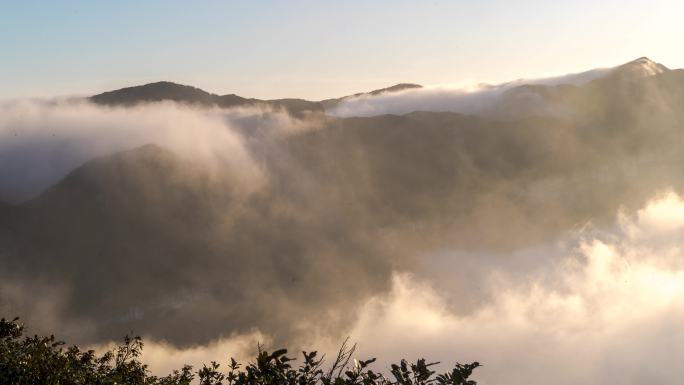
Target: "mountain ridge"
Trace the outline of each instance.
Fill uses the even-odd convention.
[[[315,101],[299,98],[263,99],[247,98],[234,94],[217,95],[192,86],[166,81],[161,81],[137,86],[133,86],[105,92],[89,97],[90,101],[100,105],[119,106],[131,106],[139,104],[166,101],[172,101],[184,104],[223,108],[260,106],[285,111],[299,119],[309,114],[325,114],[346,102],[361,98],[372,98],[391,93],[396,93],[424,88],[420,85],[411,83],[399,83],[392,86],[340,97]],[[531,80],[521,79],[496,85],[486,86],[490,90],[503,89],[506,97],[529,94],[530,90],[534,94],[551,95],[564,88],[571,86],[580,86],[599,81],[634,82],[646,78],[673,72],[669,68],[646,57],[640,57],[627,63],[606,69],[596,69],[554,78]],[[511,100],[504,100],[506,104]]]
[[[422,88],[422,86],[410,83],[401,83],[388,87],[341,97],[316,101],[312,101],[300,98],[261,99],[247,98],[234,94],[220,95],[208,92],[196,87],[168,81],[159,81],[136,86],[131,86],[105,92],[88,97],[91,102],[102,105],[113,106],[132,106],[140,104],[168,101],[200,106],[226,108],[244,106],[264,106],[279,109],[283,109],[296,116],[302,116],[308,112],[324,112],[326,108],[330,108],[345,99],[366,95],[373,96],[385,93],[398,92],[408,89]]]
[[[22,205],[4,208],[10,215],[0,215],[0,263],[11,276],[29,272],[25,281],[36,285],[56,279],[72,285],[63,300],[67,324],[85,319],[91,326],[90,342],[104,342],[132,329],[183,347],[210,341],[220,335],[255,328],[287,338],[297,333],[288,327],[293,319],[274,319],[270,314],[297,314],[307,309],[337,332],[349,319],[331,317],[326,306],[360,303],[365,294],[389,291],[392,271],[419,262],[413,257],[437,248],[461,250],[496,265],[502,261],[488,255],[503,255],[556,237],[582,223],[606,224],[621,210],[636,210],[664,186],[683,191],[681,124],[684,119],[684,71],[669,71],[632,82],[606,78],[581,86],[533,86],[512,96],[510,108],[520,115],[521,101],[543,99],[547,106],[573,114],[536,114],[536,108],[524,119],[499,120],[450,112],[417,111],[401,115],[325,119],[317,129],[252,141],[249,148],[269,181],[245,198],[231,192],[240,182],[226,171],[213,175],[211,166],[198,167],[190,160],[153,145],[90,160],[59,181],[53,188]],[[467,271],[446,283],[452,289],[473,290],[475,277]],[[184,93],[214,102],[211,94],[191,88],[176,88]],[[464,312],[476,305],[463,302],[456,305]],[[199,313],[205,322],[202,328],[193,328]],[[255,281],[254,277],[267,273],[269,278]]]

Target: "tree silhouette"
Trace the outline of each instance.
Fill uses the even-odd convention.
[[[391,377],[369,369],[375,358],[363,361],[352,359],[356,345],[349,345],[348,340],[343,343],[331,365],[325,369],[324,355],[319,357],[316,351],[302,352],[303,360],[298,367],[291,366],[294,358],[288,357],[286,348],[269,353],[259,345],[256,360],[243,366],[231,357],[226,372],[222,371],[220,363],[213,361],[195,372],[189,364],[163,377],[151,375],[147,366],[140,361],[144,344],[140,337],[125,337],[122,344],[99,356],[92,350],[83,351],[76,346],[66,347],[64,342],[56,340],[54,336],[24,336],[24,327],[16,318],[10,321],[2,318],[0,322],[0,384],[103,385],[190,385],[196,378],[201,385],[476,385],[475,381],[468,379],[480,363],[463,364],[457,363],[452,371],[435,376],[435,372],[429,369],[438,362],[428,363],[422,358],[412,365],[403,359],[398,365],[391,365]]]

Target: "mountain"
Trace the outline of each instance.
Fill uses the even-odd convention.
[[[212,94],[197,88],[166,81],[162,81],[138,86],[129,87],[94,95],[89,98],[93,103],[112,106],[130,106],[145,103],[165,101],[172,101],[185,104],[224,108],[244,106],[255,106],[260,105],[280,109],[284,109],[293,115],[300,116],[306,112],[323,111],[318,103],[297,99],[263,100],[244,98],[234,94],[222,95]]]
[[[630,78],[635,79],[657,75],[670,71],[671,70],[659,63],[653,61],[646,57],[642,57],[617,67],[611,72],[611,76],[619,76],[625,78]]]
[[[420,85],[404,83],[385,88],[334,99],[329,99],[318,102],[295,98],[290,98],[266,100],[244,98],[234,94],[222,95],[216,95],[194,87],[166,81],[161,81],[138,86],[128,87],[91,96],[89,100],[97,104],[112,106],[129,106],[146,103],[165,101],[172,101],[180,103],[209,107],[213,106],[223,108],[246,106],[262,106],[285,110],[294,116],[301,117],[308,113],[324,112],[325,108],[329,108],[347,98],[368,95],[372,96],[411,89],[420,88]]]
[[[297,117],[302,117],[309,113],[320,113],[333,109],[341,103],[358,98],[379,96],[385,94],[423,88],[419,84],[403,83],[371,91],[319,101],[291,98],[268,100],[245,98],[234,94],[216,95],[194,87],[163,81],[143,85],[124,88],[95,95],[88,98],[95,103],[105,105],[118,105],[129,106],[138,104],[168,100],[187,104],[225,108],[240,106],[262,106],[284,110]],[[534,80],[518,80],[494,86],[486,86],[491,90],[503,89],[506,97],[494,109],[504,106],[502,114],[487,108],[484,113],[492,113],[502,116],[507,116],[518,108],[514,99],[523,100],[523,105],[519,109],[525,113],[531,108],[527,105],[537,103],[526,99],[532,94],[545,98],[555,93],[555,89],[577,87],[604,79],[619,79],[614,81],[632,81],[669,72],[668,68],[645,57],[641,57],[625,64],[609,69],[600,69],[554,78]]]
[[[367,95],[376,95],[384,93],[398,92],[410,89],[415,89],[422,88],[422,86],[417,84],[405,83],[401,83],[393,86],[388,87],[368,92]],[[355,94],[358,95],[360,94]]]
[[[37,289],[55,283],[69,287],[60,301],[68,325],[82,325],[76,338],[85,341],[107,341],[120,337],[122,327],[182,345],[206,343],[229,330],[251,331],[255,326],[284,337],[293,336],[295,324],[288,317],[303,309],[321,319],[328,317],[324,303],[357,303],[367,291],[380,290],[390,284],[388,275],[372,272],[384,263],[376,255],[343,256],[355,242],[344,226],[334,230],[317,219],[312,221],[282,210],[294,202],[274,190],[267,190],[242,200],[234,195],[234,180],[227,174],[213,172],[208,168],[154,144],[94,159],[77,168],[55,185],[30,201],[6,208],[12,212],[0,217],[0,262],[5,282],[29,272],[31,277],[20,281]],[[331,328],[349,316],[329,320]],[[317,249],[325,242],[329,243],[326,253]],[[198,322],[202,318],[202,328],[190,327]],[[343,291],[329,290],[327,284]],[[355,281],[344,279],[353,274]],[[2,307],[10,299],[3,297]]]
[[[623,65],[611,68],[601,68],[578,73],[555,77],[535,79],[521,79],[496,85],[482,84],[471,90],[455,88],[433,88],[389,96],[382,92],[375,94],[359,94],[339,99],[333,103],[326,105],[326,114],[345,117],[382,115],[387,113],[404,114],[416,111],[447,111],[500,119],[516,119],[534,116],[556,116],[569,113],[579,113],[561,100],[585,94],[590,89],[623,90],[641,84],[648,79],[671,72],[668,68],[647,58],[640,58]],[[615,83],[611,86],[599,87],[591,86],[602,82]]]
[[[159,323],[159,333],[166,334],[175,325],[161,325],[161,317],[174,315],[181,324],[191,321],[175,305],[180,299],[171,297],[188,288],[202,290],[195,282],[214,283],[203,267],[212,256],[208,241],[212,233],[222,222],[221,214],[229,212],[232,202],[232,186],[224,180],[213,178],[206,169],[155,145],[147,146],[91,160],[35,199],[13,208],[13,218],[7,224],[6,233],[14,234],[0,255],[5,267],[18,273],[30,265],[36,287],[57,277],[69,284],[70,295],[62,299],[73,326],[83,316],[98,323],[97,336],[90,335],[83,329],[81,338],[96,340],[117,338],[122,322],[142,332],[150,331],[150,322]],[[192,338],[211,338],[198,331]],[[144,321],[136,311],[145,315]]]
[[[684,76],[682,70],[672,70],[647,58],[643,57],[614,68],[586,83],[580,85],[566,84],[524,84],[507,89],[484,114],[501,118],[512,119],[530,116],[557,116],[570,115],[588,120],[596,118],[595,114],[603,114],[609,111],[622,110],[618,114],[624,118],[641,114],[645,108],[661,109],[668,106],[660,104],[661,93],[666,99],[678,94],[663,90],[667,88],[678,88],[684,85]]]
[[[489,116],[475,116],[451,112],[417,111],[406,114],[324,119],[315,129],[270,137],[248,136],[249,150],[268,181],[245,197],[238,180],[223,168],[189,159],[157,145],[148,145],[89,160],[35,198],[18,205],[0,205],[0,281],[4,296],[0,304],[46,322],[73,325],[87,342],[109,341],[130,330],[185,347],[211,341],[221,336],[257,329],[293,341],[309,330],[305,313],[332,333],[342,333],[354,319],[353,309],[392,287],[392,272],[410,270],[419,276],[424,256],[447,251],[468,257],[436,285],[477,299],[487,294],[477,292],[487,266],[541,264],[544,260],[516,261],[516,252],[549,243],[589,222],[596,226],[610,225],[619,212],[631,214],[655,194],[670,188],[684,193],[682,122],[684,118],[684,70],[667,70],[641,59],[616,69],[614,73],[580,85],[524,85],[507,91]],[[214,106],[254,102],[234,95],[217,96],[195,88],[168,83],[157,83],[96,95],[94,103],[129,105],[164,100]],[[43,303],[25,293],[59,293],[54,317],[44,317]],[[267,102],[303,112],[314,102],[284,99]],[[453,305],[463,314],[478,306],[466,298]],[[367,94],[371,97],[417,87],[401,85]],[[658,70],[646,77],[640,68]]]
[[[156,102],[167,100],[183,103],[196,104],[207,106],[217,104],[218,96],[194,87],[178,84],[166,81],[162,81],[139,86],[123,88],[118,90],[106,92],[93,96],[89,99],[97,104],[110,105],[123,105],[127,106],[139,103]],[[229,104],[239,104],[244,103],[248,100],[239,97],[234,98],[228,97],[221,99]]]
[[[399,92],[412,89],[419,89],[423,87],[417,84],[407,83],[400,83],[389,87],[378,89],[368,92],[363,92],[341,97],[339,98],[327,99],[320,102],[326,110],[333,108],[343,101],[354,98],[363,97],[376,96],[384,94],[389,93]]]

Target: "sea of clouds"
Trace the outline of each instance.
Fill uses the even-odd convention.
[[[483,364],[474,377],[481,384],[606,384],[676,383],[684,373],[678,359],[684,354],[684,333],[680,330],[684,317],[684,245],[681,235],[684,230],[684,199],[672,192],[659,194],[635,214],[617,216],[614,227],[599,229],[584,229],[553,245],[550,249],[564,257],[557,259],[552,270],[522,283],[518,280],[509,280],[507,271],[492,270],[489,290],[495,293],[493,300],[471,314],[459,315],[452,312],[448,303],[449,292],[438,290],[429,282],[406,273],[395,273],[391,292],[369,299],[360,311],[358,319],[349,330],[350,341],[359,341],[357,358],[379,357],[374,367],[383,371],[403,358],[441,360],[439,369],[446,370],[455,362],[478,361]],[[254,353],[257,342],[268,342],[270,337],[256,332],[218,340],[208,345],[183,350],[158,342],[147,343],[144,357],[153,372],[163,373],[184,363],[198,365],[218,357],[231,355],[244,360]],[[322,337],[306,343],[333,354],[339,342]]]

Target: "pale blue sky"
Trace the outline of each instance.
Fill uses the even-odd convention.
[[[553,1],[549,0],[411,1],[398,0],[334,1],[314,0],[186,1],[166,0],[68,1],[0,0],[0,98],[89,93],[164,79],[197,86],[215,93],[233,93],[256,98],[299,97],[322,99],[404,82],[427,84],[458,84],[469,81],[498,82],[517,78],[559,74],[618,64],[644,55],[671,67],[684,67],[684,50],[680,49],[684,31],[684,6],[680,0],[593,0]]]

